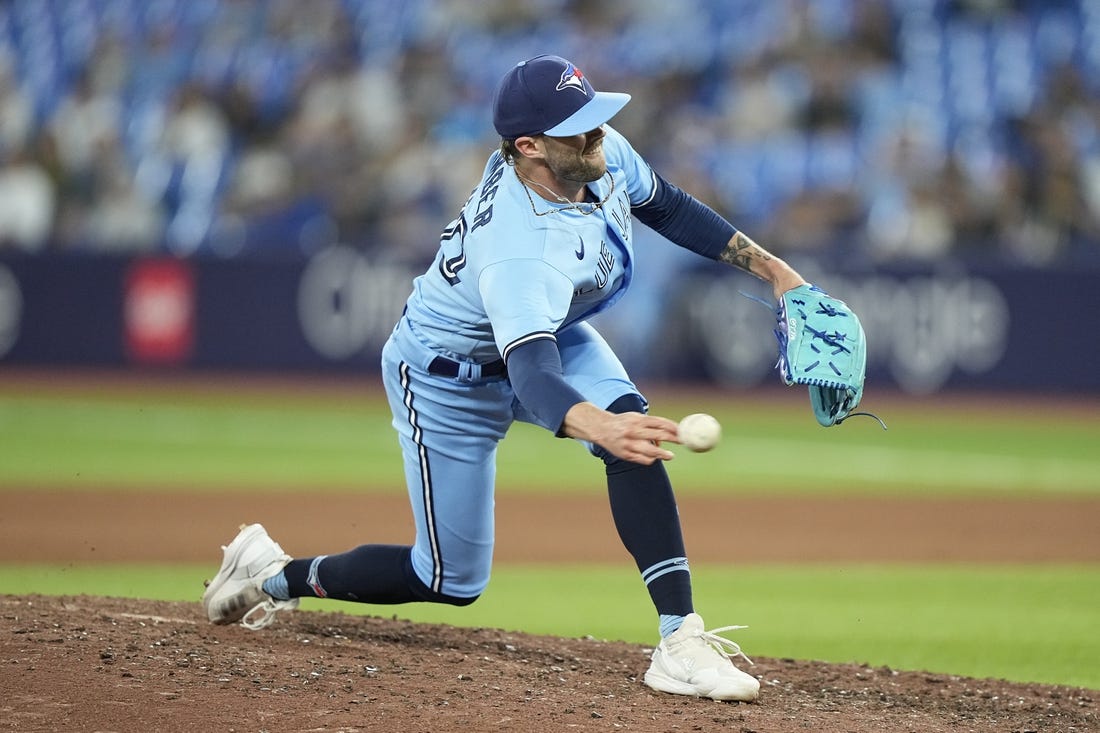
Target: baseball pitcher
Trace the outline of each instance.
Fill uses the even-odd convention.
[[[780,306],[785,343],[794,343],[805,322],[824,335],[834,363],[863,335],[854,316],[836,300],[830,317],[808,307],[803,320],[793,316],[811,288],[790,266],[764,250],[713,210],[658,175],[608,121],[629,102],[629,94],[597,92],[579,68],[563,58],[546,55],[521,62],[505,74],[493,98],[493,121],[502,143],[488,158],[481,179],[455,218],[444,228],[436,261],[414,281],[406,309],[383,350],[382,373],[401,446],[416,535],[412,546],[368,544],[341,553],[291,559],[258,523],[246,526],[225,549],[222,566],[202,598],[211,622],[261,628],[304,596],[379,604],[426,602],[466,605],[475,601],[488,584],[494,541],[493,497],[497,446],[515,420],[535,423],[557,436],[577,439],[604,465],[612,514],[621,540],[634,559],[655,608],[660,637],[644,680],[653,690],[725,700],[757,699],[759,680],[735,667],[729,654],[744,657],[735,643],[709,630],[693,607],[691,578],[672,487],[663,462],[674,456],[662,443],[677,443],[677,422],[647,413],[647,402],[607,343],[587,321],[622,298],[635,272],[634,219],[702,256],[730,264],[770,283]],[[862,365],[843,384],[817,378],[810,390],[832,389],[840,398],[818,401],[831,425],[847,416],[862,390]]]

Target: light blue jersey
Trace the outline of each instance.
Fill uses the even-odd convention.
[[[496,361],[530,338],[554,334],[611,306],[621,297],[631,281],[633,266],[631,207],[646,202],[653,194],[655,182],[652,170],[622,135],[607,126],[603,144],[608,174],[588,187],[597,200],[608,199],[601,207],[551,203],[527,188],[498,151],[490,155],[481,181],[454,221],[445,230],[434,266],[416,279],[405,319],[426,345],[449,357],[483,363]]]

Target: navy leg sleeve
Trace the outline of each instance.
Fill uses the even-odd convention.
[[[621,540],[634,559],[659,614],[685,615],[693,611],[691,580],[674,493],[663,462],[659,461],[647,466],[622,460],[598,448],[595,452],[605,461],[612,515]],[[607,409],[612,412],[646,412],[641,396],[631,394],[618,399]]]
[[[462,598],[434,592],[418,578],[412,567],[411,546],[374,544],[362,546],[341,554],[294,560],[284,570],[291,597],[323,597],[356,602],[380,604],[397,604],[419,601],[464,606],[473,603],[478,597]]]

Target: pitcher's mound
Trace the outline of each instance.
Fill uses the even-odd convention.
[[[93,597],[4,596],[0,596],[1,728],[14,730],[211,731],[399,731],[440,733],[584,731],[720,731],[786,733],[812,731],[958,733],[962,731],[1090,731],[1100,729],[1096,691],[785,659],[759,659],[747,670],[762,680],[761,699],[755,704],[720,703],[653,692],[639,681],[648,664],[648,648],[627,643],[537,636],[494,629],[470,629],[336,613],[298,612],[285,614],[263,632],[208,625],[199,604]]]

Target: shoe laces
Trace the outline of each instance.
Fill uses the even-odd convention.
[[[751,665],[755,665],[753,661],[745,655],[737,643],[729,639],[719,635],[722,632],[744,629],[749,627],[741,625],[735,625],[721,627],[708,631],[705,630],[697,632],[697,637],[720,653],[730,656],[737,657],[741,657]]]
[[[298,606],[296,599],[287,601],[272,599],[267,599],[256,605],[241,618],[240,624],[246,628],[255,631],[265,628],[273,622],[278,612],[284,610],[292,610]]]

